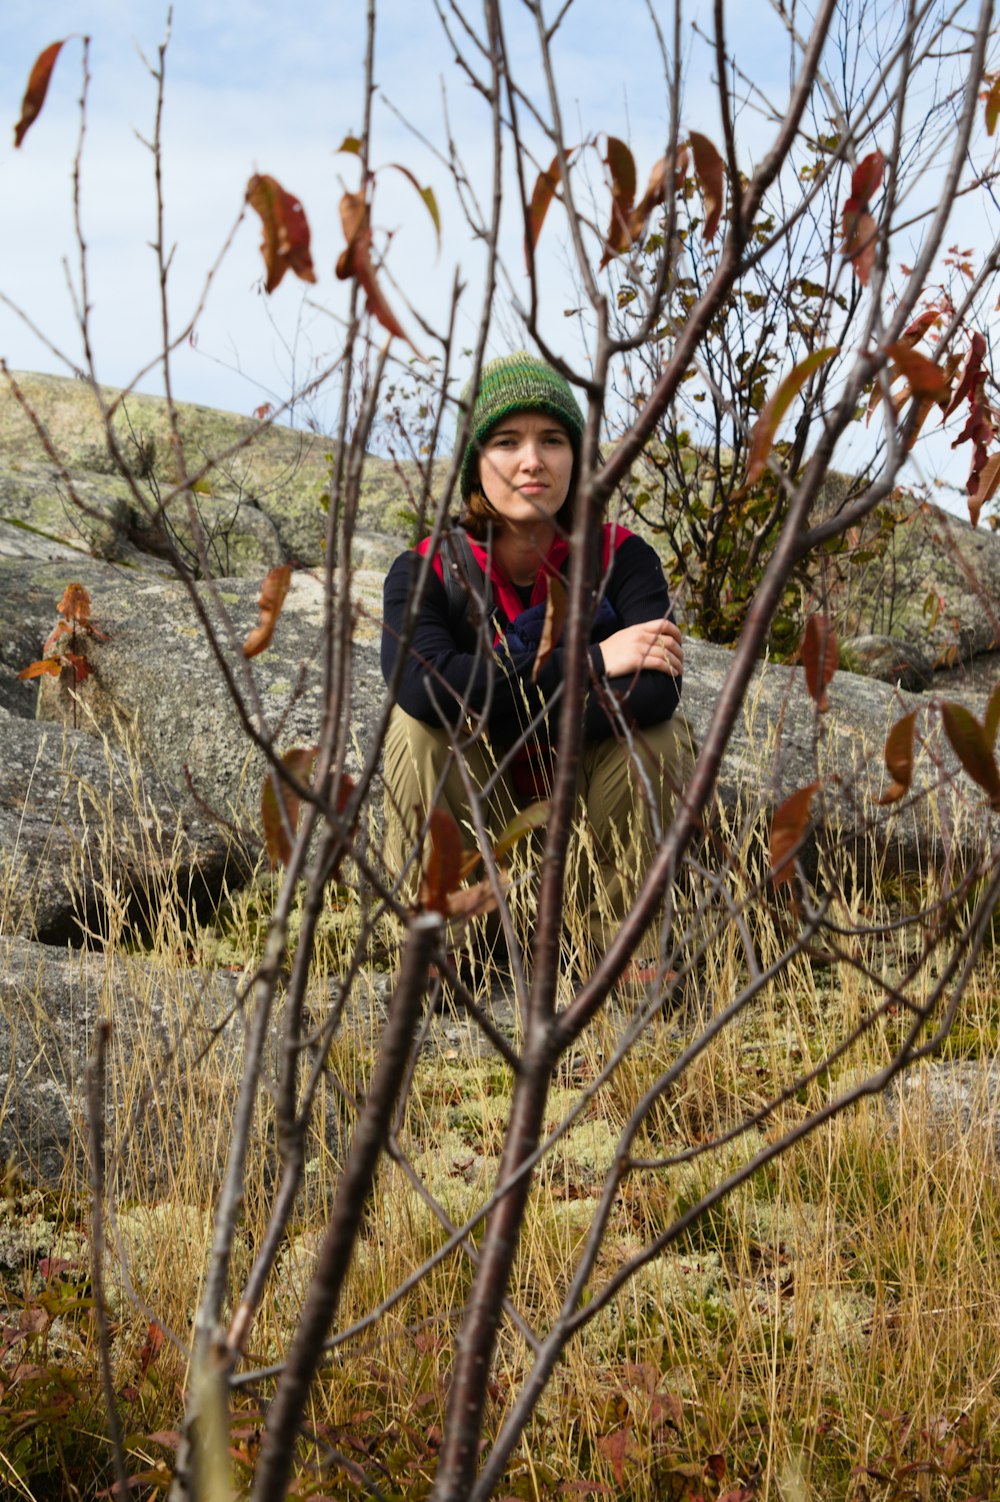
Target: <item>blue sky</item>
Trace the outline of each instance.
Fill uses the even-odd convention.
[[[198,348],[178,352],[173,379],[177,396],[243,412],[287,394],[292,380],[337,349],[345,289],[332,276],[343,242],[336,205],[345,186],[356,187],[356,163],[334,149],[360,122],[365,0],[336,0],[322,7],[304,0],[176,0],[168,58],[164,132],[168,243],[177,245],[171,272],[171,303],[176,323],[193,309],[204,276],[240,210],[247,179],[255,171],[270,173],[303,201],[312,229],[318,286],[309,288],[288,276],[271,299],[262,296],[258,221],[248,215],[218,276],[198,332]],[[135,135],[152,131],[155,89],[136,48],[152,59],[165,30],[166,7],[143,0],[48,0],[44,6],[7,5],[0,29],[0,184],[9,227],[0,264],[0,286],[73,361],[81,357],[62,263],[76,267],[69,184],[77,132],[81,48],[72,40],[62,49],[44,111],[16,153],[11,134],[31,62],[45,44],[85,28],[92,37],[90,106],[83,166],[83,220],[89,250],[97,371],[110,385],[128,383],[159,349],[156,267],[151,251],[154,205],[149,155]],[[667,98],[644,0],[577,0],[558,39],[557,62],[568,135],[573,139],[601,130],[623,136],[632,144],[641,178],[660,154],[667,126]],[[467,284],[458,341],[472,343],[479,309],[482,253],[463,220],[444,167],[379,101],[375,115],[374,161],[402,161],[439,195],[445,243],[436,258],[433,230],[411,188],[396,173],[379,176],[375,221],[394,232],[388,263],[414,301],[440,325],[456,265]],[[382,93],[437,145],[444,147],[441,82],[445,82],[451,123],[471,179],[486,194],[490,177],[486,108],[456,68],[430,0],[381,0],[375,75]],[[787,95],[787,48],[765,0],[729,0],[729,41],[741,64],[779,105]],[[708,55],[689,23],[711,7],[699,0],[688,9],[684,46],[691,66],[684,104],[684,124],[720,140]],[[564,346],[573,335],[562,310],[577,301],[557,230],[546,227],[544,284],[546,327]],[[0,351],[14,367],[60,371],[59,362],[0,305]],[[527,92],[543,92],[528,16],[521,4],[507,4],[508,42]],[[747,167],[765,146],[770,131],[749,114],[741,122],[738,148]],[[509,214],[503,244],[515,289],[524,285],[519,225]],[[974,244],[988,244],[996,230],[973,217]],[[509,320],[496,329],[494,353],[507,346]],[[156,374],[142,380],[143,389],[159,390]]]

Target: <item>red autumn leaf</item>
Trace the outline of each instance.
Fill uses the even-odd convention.
[[[1000,486],[1000,452],[988,458],[978,474],[975,493],[969,498],[970,521],[976,527],[982,509],[994,496]]]
[[[894,724],[887,737],[884,749],[884,761],[892,780],[891,785],[878,801],[880,805],[885,806],[897,801],[908,792],[912,782],[915,711],[911,712]]]
[[[604,267],[612,257],[627,248],[629,243],[628,223],[635,197],[637,180],[634,159],[628,146],[616,137],[608,136],[605,163],[610,176],[612,196],[611,216],[600,267]]]
[[[421,899],[423,906],[447,916],[449,909],[449,901],[457,891],[461,878],[463,848],[460,830],[454,818],[447,810],[436,808],[431,810],[428,821],[430,845],[422,886]]]
[[[807,620],[801,648],[808,692],[822,713],[829,709],[826,689],[836,673],[839,657],[837,640],[833,625],[826,616],[814,615]]]
[[[597,1439],[597,1449],[609,1460],[617,1483],[620,1488],[624,1486],[624,1463],[627,1458],[635,1459],[639,1457],[639,1447],[631,1427],[623,1426]]]
[[[345,193],[340,200],[340,216],[347,246],[338,259],[335,270],[337,278],[341,280],[356,278],[365,292],[368,311],[391,335],[405,339],[413,346],[386,301],[377,281],[375,269],[371,259],[372,234],[370,229],[368,205],[362,193]]]
[[[63,620],[58,622],[42,647],[43,656],[48,657],[62,637],[72,635],[74,628],[67,621]]]
[[[985,122],[988,135],[992,137],[995,133],[998,117],[1000,117],[1000,74],[996,74],[993,78],[989,89],[985,96]]]
[[[852,206],[854,201],[849,199],[843,213],[843,240],[842,253],[852,264],[855,273],[863,286],[868,285],[875,260],[877,244],[877,225],[871,214]]]
[[[693,154],[695,173],[704,199],[705,217],[703,239],[707,242],[714,238],[720,222],[724,201],[724,165],[716,148],[708,138],[698,132],[690,132],[690,143]]]
[[[793,881],[795,853],[801,842],[809,817],[812,798],[818,786],[816,781],[795,792],[782,802],[775,811],[772,819],[770,835],[770,863],[774,887]]]
[[[37,660],[18,673],[19,679],[26,681],[44,675],[48,675],[58,677],[61,671],[62,663],[55,659],[47,658],[41,660]]]
[[[775,392],[766,402],[751,435],[746,484],[753,485],[764,472],[767,460],[774,443],[778,427],[789,406],[814,371],[839,352],[839,347],[829,347],[812,353],[799,363],[780,384]]]
[[[957,387],[948,406],[945,410],[944,417],[948,417],[956,410],[963,400],[973,395],[976,385],[984,373],[982,363],[986,353],[987,345],[985,336],[976,330],[972,336],[969,356]]]
[[[266,402],[254,409],[253,415],[255,419],[262,422],[268,419],[272,414],[274,410],[271,402]]]
[[[244,656],[249,659],[264,651],[270,644],[277,621],[290,587],[292,572],[291,565],[284,564],[272,568],[265,577],[258,602],[261,623],[249,633],[243,647]]]
[[[245,199],[261,218],[263,229],[262,249],[266,271],[265,291],[270,294],[278,287],[288,269],[304,281],[315,284],[316,278],[310,251],[310,230],[301,202],[286,191],[272,176],[255,174],[248,182]]]
[[[84,681],[91,673],[91,667],[84,657],[78,653],[68,650],[62,653],[62,661],[72,670],[74,677],[74,682],[78,684]]]
[[[61,40],[50,45],[41,52],[33,65],[26,90],[22,102],[20,118],[15,128],[14,141],[15,148],[19,148],[27,131],[38,116],[44,103],[54,66],[64,41]]]
[[[548,592],[545,615],[541,635],[532,670],[532,681],[536,683],[540,673],[550,658],[561,637],[565,619],[567,599],[566,589],[561,579],[555,576],[550,576],[548,582]]]
[[[886,354],[894,363],[895,369],[905,377],[912,394],[921,397],[941,397],[947,390],[945,371],[936,363],[915,349],[907,342],[901,340],[886,347]]]
[[[900,337],[900,343],[912,346],[931,329],[936,326],[942,316],[942,310],[935,308],[931,308],[920,314],[907,328]]]
[[[91,600],[86,588],[81,583],[72,583],[67,586],[61,599],[56,608],[57,612],[67,620],[81,626],[88,626],[90,618]]]
[[[148,1327],[147,1336],[140,1354],[140,1372],[142,1376],[146,1374],[150,1365],[155,1361],[161,1350],[164,1342],[164,1332],[162,1328],[156,1321],[151,1321]]]
[[[986,792],[995,811],[1000,811],[1000,773],[993,755],[992,746],[986,730],[969,710],[959,704],[945,703],[942,707],[942,720],[949,741],[964,770]]]
[[[981,479],[986,473],[989,462],[988,449],[994,438],[993,413],[984,397],[985,377],[985,372],[978,377],[969,398],[969,414],[964,428],[952,445],[953,449],[967,441],[972,443],[973,451],[966,488],[969,498],[970,519],[973,526],[977,525],[983,501],[980,491]]]
[[[853,172],[851,197],[858,201],[858,206],[866,206],[881,186],[885,167],[885,158],[881,151],[878,149],[861,160]]]
[[[533,188],[528,216],[527,233],[528,246],[532,252],[536,245],[549,207],[561,179],[559,156],[555,155],[547,171],[540,172]],[[530,257],[526,249],[526,259],[530,262]]]
[[[266,850],[272,869],[288,864],[292,851],[292,843],[282,817],[276,773],[272,772],[265,778],[261,796],[261,818]],[[291,775],[304,784],[310,776],[318,751],[318,747],[304,748],[292,748],[281,757],[281,761]],[[301,799],[283,782],[281,792],[289,827],[293,835],[297,829],[301,810]]]

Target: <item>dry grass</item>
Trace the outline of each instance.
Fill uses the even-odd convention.
[[[967,1130],[945,1130],[924,1088],[863,1102],[756,1174],[634,1278],[570,1345],[510,1466],[502,1494],[528,1498],[600,1490],[639,1499],[715,1497],[741,1485],[761,1497],[953,1498],[1000,1495],[994,1439],[1000,1407],[1000,1183],[992,1143],[974,1123],[993,1114],[985,1069]],[[193,985],[193,968],[257,953],[271,890],[265,878],[230,902],[224,927],[192,932],[166,876],[153,929],[137,949],[123,904],[105,903],[105,964],[79,973],[117,1025],[110,1075],[117,1242],[109,1270],[115,1370],[135,1470],[166,1480],[169,1447],[150,1437],[176,1427],[191,1325],[205,1267],[214,1194],[229,1135],[240,1058],[240,1010],[206,1049],[233,983]],[[591,1287],[600,1285],[721,1177],[842,1088],[886,1064],[904,1021],[884,1014],[828,1072],[790,1097],[766,1122],[719,1146],[711,1145],[823,1056],[882,999],[878,983],[845,963],[821,968],[797,958],[711,1044],[649,1114],[634,1151],[654,1157],[695,1152],[688,1162],[629,1174],[616,1200]],[[624,1124],[642,1094],[745,980],[745,958],[734,926],[709,903],[697,927],[706,947],[678,1005],[655,1016],[604,1080],[635,1007],[619,999],[591,1027],[552,1085],[547,1130],[578,1114],[538,1167],[510,1296],[521,1317],[543,1335],[557,1314]],[[360,1237],[338,1321],[343,1330],[376,1306],[447,1238],[439,1213],[462,1224],[492,1192],[513,1080],[505,1063],[466,1044],[469,1030],[448,1014],[433,1022],[399,1126],[398,1145],[427,1194],[396,1164],[385,1161]],[[308,1496],[315,1463],[328,1466],[318,1491],[340,1496],[358,1488],[329,1462],[329,1447],[365,1465],[385,1494],[420,1498],[429,1488],[446,1399],[452,1338],[473,1271],[467,1255],[453,1252],[374,1326],[337,1347],[315,1388],[301,1493]],[[305,1186],[250,1343],[253,1363],[273,1362],[287,1348],[336,1182],[338,1154],[373,1063],[381,1012],[372,975],[365,974],[328,1056],[329,1081],[309,1149]],[[87,1313],[69,1307],[51,1317],[29,1353],[33,1367],[66,1365],[82,1389],[58,1421],[82,1429],[47,1491],[23,1469],[23,1437],[0,1419],[0,1464],[14,1497],[94,1496],[108,1460],[96,1407],[97,1358]],[[54,1279],[66,1304],[86,1291],[83,1185],[77,1176],[44,1198],[9,1187],[0,1248],[7,1270],[7,1325],[50,1293],[39,1258],[64,1256],[71,1266]],[[263,1086],[235,1260],[233,1295],[263,1233],[276,1164],[270,1096]],[[949,1050],[970,1062],[993,1055],[1000,1019],[997,953],[989,946],[969,986]],[[354,945],[357,921],[344,895],[325,927],[309,1006],[321,1019]],[[504,1321],[486,1425],[495,1433],[532,1360],[514,1322]],[[253,1389],[241,1389],[234,1438],[238,1482],[250,1475],[256,1446]],[[773,913],[759,902],[747,914],[764,961],[782,947]],[[885,935],[867,942],[874,974],[901,972],[906,958]],[[28,1367],[13,1345],[2,1360],[8,1410]],[[531,884],[516,887],[516,923],[531,928]],[[151,1315],[179,1342],[150,1351]],[[567,928],[567,967],[585,939],[572,916]],[[889,917],[890,901],[867,894],[867,920]]]

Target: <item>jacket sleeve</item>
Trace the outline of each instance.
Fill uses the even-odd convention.
[[[454,725],[466,712],[487,713],[490,734],[500,744],[513,744],[529,721],[555,694],[563,678],[563,652],[557,648],[533,684],[531,676],[535,655],[534,646],[501,641],[494,652],[461,650],[450,629],[446,591],[436,574],[431,574],[398,686],[396,701],[407,714],[431,726]],[[394,668],[419,558],[411,552],[396,558],[385,581],[381,665],[387,682]],[[602,671],[598,646],[590,648],[593,672]]]
[[[673,616],[662,564],[654,549],[641,538],[634,535],[627,538],[614,553],[607,588],[607,595],[622,627]],[[641,728],[665,721],[673,715],[680,699],[681,679],[653,670],[606,679],[602,657],[597,675],[616,700],[630,723]],[[585,734],[588,739],[604,739],[616,732],[597,692],[591,692],[585,712]]]

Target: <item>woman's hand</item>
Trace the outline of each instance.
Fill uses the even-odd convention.
[[[621,629],[600,643],[606,675],[610,678],[630,675],[643,670],[654,670],[678,677],[683,671],[683,645],[680,631],[672,621],[663,619],[640,623]]]

